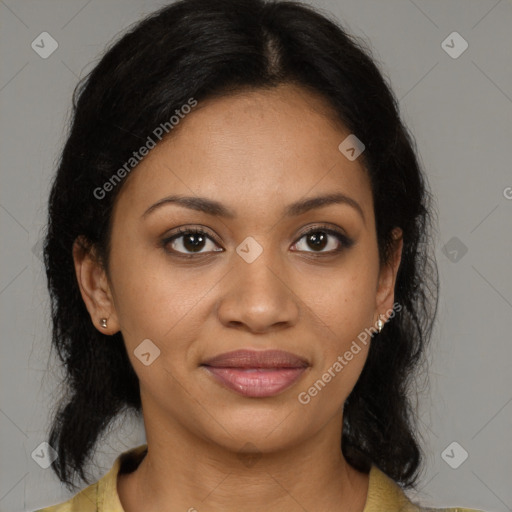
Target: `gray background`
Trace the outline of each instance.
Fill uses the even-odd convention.
[[[512,139],[512,4],[505,0],[385,0],[315,1],[309,3],[335,15],[351,32],[369,41],[380,68],[389,78],[400,102],[402,117],[416,137],[419,154],[437,199],[439,222],[436,245],[441,281],[440,307],[430,355],[431,391],[419,397],[425,450],[429,453],[419,490],[409,495],[429,506],[470,506],[496,512],[512,511],[512,392],[511,363],[512,273],[510,269],[512,249],[512,168],[510,154]],[[117,33],[164,3],[158,1],[110,0],[50,1],[0,0],[1,31],[0,68],[1,137],[0,248],[1,359],[0,381],[0,511],[26,511],[69,498],[50,469],[41,469],[30,455],[46,437],[50,412],[59,393],[57,385],[61,372],[53,359],[49,359],[49,314],[40,242],[50,181],[63,142],[73,89],[79,77],[92,68],[104,47]],[[99,479],[119,453],[146,440],[141,425],[122,417],[99,445],[95,475]],[[60,46],[51,56],[44,60],[30,46],[43,30],[49,32]],[[470,454],[458,469],[452,469],[440,455],[455,440]],[[467,50],[454,60],[440,44],[455,30],[470,44]],[[453,461],[460,457],[460,447],[449,453]]]

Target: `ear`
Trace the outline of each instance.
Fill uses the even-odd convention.
[[[105,334],[112,335],[119,331],[119,324],[112,294],[105,270],[93,247],[86,241],[84,237],[80,236],[75,241],[73,245],[73,257],[76,275],[82,297],[90,315],[93,323],[99,331]],[[103,317],[107,319],[107,327],[102,327],[100,321]]]
[[[394,228],[392,232],[393,240],[393,244],[391,253],[388,262],[382,265],[380,270],[376,298],[376,313],[377,319],[379,318],[379,314],[383,315],[382,319],[385,323],[388,319],[390,313],[393,309],[394,299],[394,293],[396,278],[400,264],[403,246],[403,234],[401,228]]]

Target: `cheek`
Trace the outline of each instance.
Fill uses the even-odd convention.
[[[371,341],[370,332],[364,332],[372,326],[374,311],[375,290],[374,280],[370,273],[364,274],[359,267],[356,272],[342,272],[332,277],[322,292],[317,289],[309,295],[313,319],[316,326],[314,336],[320,348],[315,351],[315,370],[300,390],[298,399],[312,419],[321,423],[323,419],[332,417],[342,406],[358,380],[366,361]]]
[[[356,336],[363,328],[371,326],[375,312],[375,304],[377,275],[376,266],[367,258],[355,256],[328,275],[315,282],[315,286],[311,286],[311,282],[305,284],[302,295],[315,314],[332,332],[331,334],[339,339],[345,340],[352,336]]]
[[[370,294],[363,294],[361,289],[356,289],[354,294],[346,287],[337,293],[333,292],[328,306],[322,311],[315,312],[321,321],[322,341],[322,350],[317,353],[318,359],[318,367],[317,371],[321,374],[328,371],[342,376],[332,380],[336,382],[333,387],[351,388],[355,383],[364,365],[370,341],[370,334],[364,331],[372,326],[372,311]]]
[[[364,331],[372,326],[375,318],[375,297],[378,272],[378,261],[368,244],[364,248],[361,243],[361,249],[347,257],[339,268],[331,273],[328,279],[324,278],[316,281],[319,286],[303,288],[302,294],[312,311],[312,318],[317,325],[315,338],[321,341],[321,349],[316,351],[316,370],[307,384],[311,390],[310,398],[318,394],[313,410],[321,404],[332,412],[342,404],[356,383],[365,364],[371,340],[371,331]]]
[[[157,344],[163,346],[168,338],[172,338],[175,332],[180,330],[184,324],[190,325],[189,313],[193,308],[198,309],[198,302],[208,288],[212,286],[208,273],[193,274],[182,269],[174,269],[161,252],[154,248],[150,250],[138,249],[135,243],[130,248],[121,244],[111,251],[111,273],[115,296],[115,305],[121,328],[127,345],[131,346],[146,338],[154,339]]]
[[[182,391],[180,384],[186,377],[192,359],[188,351],[190,341],[199,337],[205,311],[205,303],[201,299],[207,289],[214,285],[206,272],[201,278],[192,276],[182,269],[173,269],[168,261],[156,250],[147,251],[131,248],[125,251],[121,244],[111,255],[112,268],[111,272],[116,296],[116,310],[122,334],[131,363],[140,381],[141,389],[165,403],[170,393],[178,397]],[[142,358],[148,351],[147,366]],[[152,344],[143,345],[143,341],[150,339]]]

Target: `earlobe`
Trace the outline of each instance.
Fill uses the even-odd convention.
[[[91,317],[91,320],[97,329],[102,333],[112,335],[119,331],[119,326],[110,288],[106,274],[104,269],[92,246],[86,242],[83,237],[78,237],[75,241],[73,247],[73,257],[76,276],[82,298]]]

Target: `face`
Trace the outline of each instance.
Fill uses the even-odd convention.
[[[103,333],[121,332],[132,364],[139,378],[148,441],[150,428],[184,429],[206,440],[237,451],[248,441],[264,451],[300,444],[334,422],[339,429],[343,405],[362,371],[370,344],[362,342],[361,332],[375,326],[379,313],[388,316],[393,306],[393,291],[402,243],[390,265],[379,266],[372,193],[367,173],[359,159],[350,162],[337,147],[350,133],[330,119],[323,100],[300,88],[284,85],[271,90],[241,93],[200,103],[182,122],[175,134],[152,149],[122,186],[114,208],[109,277],[91,259],[74,254],[82,294],[94,322]],[[245,353],[211,366],[203,366],[218,355],[245,349],[260,357],[266,350],[279,350],[290,354],[267,354],[265,370]],[[338,195],[337,202],[307,203],[313,198]],[[187,204],[164,200],[172,195],[193,197]],[[108,328],[99,327],[99,318],[108,317]]]

